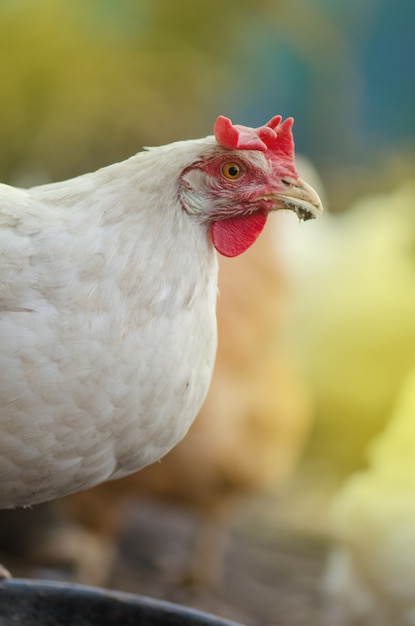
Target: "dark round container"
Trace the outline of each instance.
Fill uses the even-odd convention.
[[[171,603],[127,593],[106,590],[74,584],[18,579],[0,580],[0,626],[165,626],[239,626],[235,623],[202,612]]]

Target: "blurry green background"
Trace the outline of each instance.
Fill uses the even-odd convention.
[[[212,0],[208,2],[150,0],[0,0],[0,181],[25,185],[70,177],[129,156],[145,146],[210,134],[217,114],[227,115],[237,123],[258,126],[277,113],[294,116],[297,151],[309,157],[322,177],[330,212],[309,230],[310,238],[292,251],[308,267],[301,282],[299,270],[294,281],[297,285],[298,345],[316,397],[316,425],[310,449],[315,456],[323,458],[329,471],[349,470],[364,462],[365,444],[386,420],[404,374],[414,362],[415,334],[415,216],[413,184],[400,191],[404,181],[414,177],[415,123],[414,37],[415,3],[411,0]],[[375,199],[360,199],[366,193],[379,194]],[[356,199],[358,208],[348,208]]]
[[[144,145],[210,134],[216,114],[225,114],[242,124],[259,125],[275,114],[294,115],[297,147],[316,162],[332,192],[334,183],[343,184],[346,197],[357,190],[349,175],[360,178],[362,168],[373,171],[391,161],[392,154],[413,154],[415,89],[413,77],[415,50],[412,34],[415,12],[412,0],[367,0],[235,0],[206,2],[155,0],[0,0],[0,60],[1,82],[0,121],[0,178],[9,182],[29,171],[57,180],[128,156]],[[337,202],[334,192],[331,203],[335,210]]]

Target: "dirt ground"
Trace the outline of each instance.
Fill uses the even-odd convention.
[[[274,497],[263,497],[252,501],[234,515],[223,551],[222,570],[217,576],[216,585],[210,588],[191,585],[184,575],[188,568],[197,523],[194,513],[148,500],[134,503],[129,512],[128,521],[118,546],[116,558],[107,587],[167,600],[186,605],[237,621],[248,626],[318,626],[321,622],[321,579],[329,544],[321,530],[319,521],[309,515],[310,507],[299,508],[283,501],[281,507]],[[0,512],[0,561],[10,569],[14,576],[58,580],[72,580],[71,572],[56,568],[34,566],[22,556],[15,558],[5,546],[12,547],[13,542],[3,540],[8,517],[14,513]],[[31,532],[27,517],[21,528],[13,522],[15,532],[22,537]],[[42,520],[42,507],[35,507],[32,513]]]
[[[133,528],[124,538],[113,582],[116,587],[188,605],[253,626],[317,626],[320,621],[320,583],[327,547],[325,540],[286,531],[271,532],[265,527],[252,527],[249,520],[242,520],[232,528],[224,557],[224,569],[221,582],[214,590],[198,589],[180,584],[171,573],[177,570],[172,563],[184,562],[188,556],[188,546],[192,531],[192,520],[172,516],[158,519],[157,524],[139,512],[140,521],[137,525],[145,536],[145,541],[138,541]]]

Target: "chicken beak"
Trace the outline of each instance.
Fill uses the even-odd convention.
[[[274,193],[269,196],[274,202],[274,209],[286,209],[294,211],[300,219],[305,221],[311,219],[316,218],[322,213],[323,207],[320,199],[316,191],[308,184],[300,178],[295,179],[285,179],[284,183],[286,186],[284,190]]]

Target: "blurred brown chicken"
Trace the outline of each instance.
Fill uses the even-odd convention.
[[[88,550],[84,541],[76,541],[79,558],[89,562],[79,564],[79,579],[84,583],[101,584],[105,581],[125,518],[125,503],[138,495],[145,494],[194,509],[199,513],[200,521],[189,575],[193,581],[204,584],[214,583],[220,569],[222,538],[221,531],[239,499],[264,489],[282,487],[294,470],[308,432],[312,412],[308,392],[297,368],[289,340],[289,293],[278,256],[278,233],[271,227],[262,234],[261,246],[254,246],[242,256],[232,259],[220,258],[218,311],[219,345],[214,374],[207,400],[185,439],[161,461],[123,479],[105,483],[87,491],[77,493],[50,504],[58,507],[82,528],[83,537],[91,536]],[[56,539],[42,544],[49,553],[59,552],[66,544],[58,534]],[[104,552],[95,560],[92,554],[99,553],[91,545],[100,543]]]

